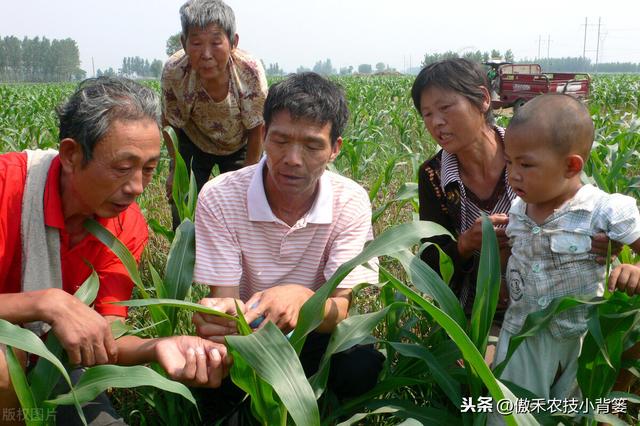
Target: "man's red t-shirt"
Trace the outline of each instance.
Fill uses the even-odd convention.
[[[51,164],[47,179],[44,196],[44,214],[46,226],[57,227],[60,232],[61,270],[64,290],[73,294],[91,274],[91,269],[86,262],[92,265],[100,279],[100,287],[95,303],[95,309],[100,314],[126,317],[127,313],[126,307],[109,304],[108,302],[130,300],[133,284],[125,268],[115,254],[92,235],[90,234],[73,247],[69,247],[69,234],[65,231],[60,189],[61,162],[57,156]],[[0,155],[0,293],[17,293],[21,291],[22,266],[22,245],[20,233],[22,203],[26,179],[27,153],[9,153]],[[138,262],[148,239],[147,224],[136,203],[116,217],[97,220],[123,242]]]

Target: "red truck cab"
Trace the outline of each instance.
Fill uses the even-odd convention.
[[[534,97],[544,93],[564,93],[580,99],[585,99],[589,96],[590,84],[590,76],[586,73],[543,73],[540,64],[532,64],[494,63],[490,62],[484,64],[490,67],[489,75],[491,80],[492,94],[492,108],[514,107],[515,110]]]

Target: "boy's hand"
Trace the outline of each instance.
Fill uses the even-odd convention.
[[[632,264],[622,264],[615,268],[611,274],[609,280],[609,290],[613,292],[616,288],[619,290],[624,291],[631,296],[640,293],[640,267]]]

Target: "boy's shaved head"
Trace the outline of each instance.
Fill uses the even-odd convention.
[[[549,144],[562,155],[573,154],[579,154],[585,162],[588,158],[594,138],[594,125],[587,108],[578,100],[568,95],[556,94],[545,94],[536,97],[527,103],[514,115],[509,124],[507,130],[524,129],[530,130],[540,137],[540,142]]]

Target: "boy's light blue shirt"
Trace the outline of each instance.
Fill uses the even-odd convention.
[[[640,215],[634,198],[618,194],[609,194],[591,185],[584,185],[571,200],[567,201],[539,226],[526,214],[526,203],[520,198],[514,199],[509,214],[509,223],[506,232],[512,246],[512,253],[507,266],[506,278],[510,296],[510,303],[504,318],[503,327],[514,335],[519,332],[527,315],[545,308],[553,299],[569,295],[603,295],[606,268],[595,261],[595,255],[591,253],[591,236],[602,231],[612,240],[627,244],[633,243],[640,238]],[[550,331],[555,338],[570,338],[579,336],[587,330],[587,306],[581,306],[564,312],[554,317],[549,325]]]

